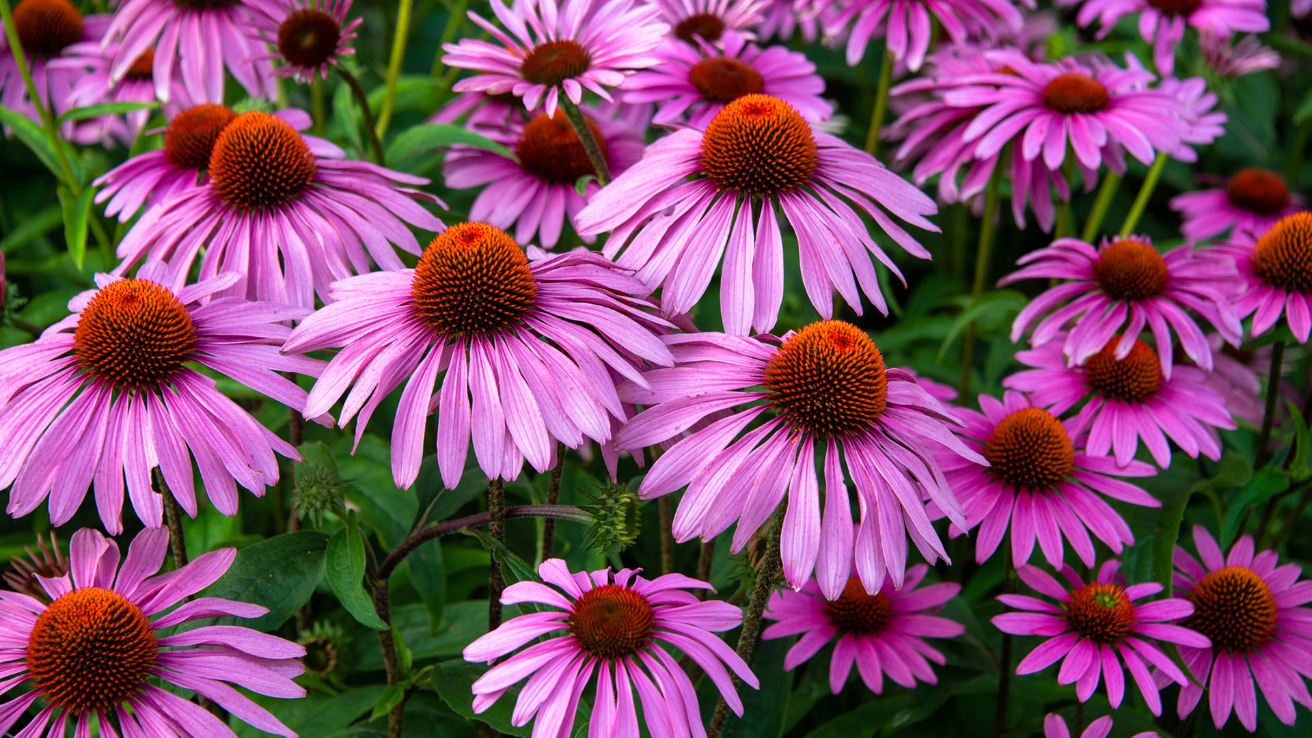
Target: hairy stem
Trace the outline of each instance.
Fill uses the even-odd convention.
[[[546,504],[553,507],[558,504],[565,463],[565,457],[568,450],[564,443],[558,441],[556,451],[556,463],[551,471],[547,489]],[[552,557],[554,550],[555,518],[545,518],[543,528],[543,534],[540,559],[544,561]]]
[[[891,53],[886,53],[882,62],[875,103],[867,133],[865,151],[873,156],[877,155],[879,144],[879,134],[886,116],[891,85],[894,62]]]
[[[700,550],[698,563],[697,567],[696,578],[701,581],[709,582],[716,546],[716,540],[712,538],[702,541]],[[698,594],[705,596],[710,593],[705,590],[700,590]]]
[[[367,95],[359,81],[356,77],[339,64],[335,67],[343,80],[350,88],[360,107],[364,118],[364,127],[367,133],[375,162],[380,166],[385,166],[385,158],[381,140],[381,135],[375,124],[373,115],[369,105]],[[403,0],[403,5],[407,4],[410,0]],[[385,105],[389,102],[385,100]]]
[[[378,564],[371,544],[366,536],[365,543],[367,574],[372,587],[373,603],[377,615],[390,628],[378,631],[379,645],[383,658],[388,686],[399,685],[403,677],[399,655],[391,628],[389,578],[391,573],[384,574]],[[388,738],[400,738],[403,728],[405,699],[391,709],[388,716]]]
[[[1254,471],[1260,470],[1268,461],[1270,453],[1270,443],[1279,395],[1279,386],[1281,377],[1285,342],[1281,340],[1276,342],[1273,346],[1265,400],[1265,405],[1262,425],[1257,443],[1254,464]]]
[[[981,225],[970,303],[972,307],[982,294],[987,280],[992,254],[992,248],[996,231],[997,212],[1000,200],[1000,181],[1004,167],[1002,163],[1006,157],[1005,149],[992,172],[987,187],[984,213]],[[963,346],[963,363],[960,395],[963,399],[969,395],[969,391],[976,336],[975,323],[972,321],[966,330]]]
[[[571,101],[562,89],[559,96],[559,103],[580,140],[596,173],[597,181],[600,186],[606,186],[611,180],[608,164],[583,115],[576,104]]]
[[[1135,228],[1144,212],[1164,169],[1168,156],[1164,153],[1159,153],[1153,165],[1149,171],[1139,191],[1128,215],[1119,232],[1121,238],[1127,237]]]
[[[489,532],[493,539],[503,544],[505,540],[505,510],[504,487],[501,479],[497,478],[489,481],[488,492],[489,520]],[[490,556],[489,577],[489,597],[488,631],[494,630],[502,623],[502,607],[500,599],[505,583],[500,563],[494,553]]]
[[[766,546],[756,574],[756,580],[750,596],[736,650],[737,655],[745,662],[749,662],[758,640],[764,612],[781,566],[780,541],[786,503],[782,503],[776,510],[772,517],[766,537]],[[717,704],[707,731],[708,738],[719,738],[728,718],[729,708],[722,696]],[[735,689],[739,680],[734,676]]]
[[[393,114],[398,83],[406,47],[414,2],[413,0],[400,0],[396,29],[393,39],[386,81],[385,95],[376,126],[367,121],[374,137],[379,140],[385,135]]]
[[[188,565],[188,556],[186,552],[185,539],[182,523],[182,511],[162,474],[156,469],[153,474],[156,485],[163,499],[163,504],[166,522],[169,532],[171,549],[176,569],[180,569]],[[188,597],[188,602],[193,598]]]
[[[673,560],[672,513],[672,503],[668,494],[659,498],[658,504],[660,537],[660,551],[661,571],[663,575],[672,573],[674,569]]]

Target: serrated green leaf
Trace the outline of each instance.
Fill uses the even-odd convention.
[[[494,152],[508,158],[513,158],[513,154],[504,146],[460,126],[449,124],[421,124],[406,130],[393,139],[387,148],[386,157],[388,161],[398,161],[409,155],[423,151],[452,146],[457,144]]]
[[[328,537],[318,531],[299,531],[274,537],[239,550],[233,563],[222,577],[204,591],[201,595],[258,604],[270,609],[265,615],[255,619],[219,619],[220,623],[236,624],[266,632],[277,629],[309,600],[321,576]]]
[[[362,583],[365,574],[366,556],[355,513],[351,511],[348,515],[347,527],[337,532],[328,542],[325,563],[325,570],[330,586],[340,602],[356,620],[367,627],[377,630],[386,630],[390,627],[378,617],[371,598],[365,591]]]
[[[1222,523],[1220,541],[1221,549],[1228,549],[1238,534],[1240,525],[1249,509],[1288,489],[1290,482],[1289,476],[1281,469],[1268,465],[1259,471],[1240,492],[1236,499],[1229,505]]]
[[[117,115],[135,111],[153,109],[159,104],[155,101],[148,102],[120,102],[106,103],[71,109],[58,116],[56,120],[57,125],[72,121],[82,120],[104,116]]]
[[[58,198],[61,202],[66,244],[70,255],[78,269],[81,269],[85,260],[88,225],[94,190],[89,188],[82,191],[80,195],[74,196],[67,187],[60,185],[57,189]]]

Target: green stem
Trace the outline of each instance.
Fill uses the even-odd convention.
[[[891,86],[894,61],[890,53],[886,53],[882,62],[875,104],[867,133],[865,151],[873,156],[877,155],[879,143],[879,135],[888,107],[889,91]]]
[[[379,128],[375,126],[374,119],[368,101],[367,95],[359,81],[356,77],[339,64],[335,67],[343,80],[351,89],[353,94],[361,108],[364,119],[364,127],[368,135],[375,162],[380,166],[385,166],[385,159],[380,137]]]
[[[445,25],[434,59],[430,76],[437,77],[442,69],[443,46],[454,41],[456,35],[463,21],[469,0],[457,0],[454,7],[450,8],[450,15]]]
[[[1004,167],[1002,163],[1006,156],[1005,151],[992,172],[987,188],[985,205],[978,246],[976,263],[971,295],[971,306],[977,301],[984,291],[992,256],[992,248],[996,231],[995,226],[1000,199],[1000,181]],[[960,397],[967,398],[969,390],[976,335],[975,325],[973,320],[966,330],[963,348],[963,363]]]
[[[559,93],[559,103],[580,140],[596,173],[598,184],[604,188],[611,180],[609,169],[605,157],[593,135],[592,131],[581,111],[568,97],[561,89]]]
[[[1108,171],[1105,175],[1092,208],[1089,219],[1086,223],[1081,235],[1081,240],[1092,243],[1093,239],[1096,238],[1114,199],[1122,179],[1118,174]]]
[[[381,139],[385,135],[393,114],[398,81],[404,57],[413,8],[414,0],[400,0],[396,30],[393,40],[386,81],[385,95],[375,131],[376,137]]]
[[[74,174],[58,132],[53,113],[41,100],[31,74],[23,47],[15,26],[9,0],[0,0],[0,20],[3,20],[10,49],[31,102],[37,110],[50,145],[54,151],[63,175],[64,184],[77,196],[81,195],[82,187]]]
[[[997,738],[1005,733],[1008,718],[1010,687],[1012,664],[1012,635],[1003,633],[999,661],[999,682],[996,700],[993,736]],[[1015,589],[1015,570],[1010,552],[1003,552],[1005,571],[1004,572],[1003,592],[1010,595]]]
[[[1153,165],[1149,171],[1143,183],[1128,215],[1119,233],[1120,238],[1126,238],[1136,227],[1161,176],[1168,158],[1165,153],[1159,153]]]
[[[1254,464],[1254,471],[1260,470],[1268,460],[1270,453],[1270,442],[1275,418],[1277,401],[1279,396],[1279,386],[1281,377],[1285,342],[1281,340],[1274,343],[1271,358],[1271,364],[1268,376],[1263,420],[1256,448]]]
[[[501,478],[491,479],[488,488],[489,524],[489,533],[493,539],[503,544],[505,540],[505,505],[504,488]],[[489,599],[488,630],[492,631],[500,626],[502,619],[502,606],[500,598],[505,586],[504,578],[500,564],[494,552],[491,553],[489,573]]]
[[[1057,205],[1057,211],[1054,238],[1063,238],[1073,235],[1076,229],[1071,206],[1071,197]],[[1074,189],[1075,160],[1073,156],[1067,156],[1063,165],[1063,173],[1069,188]]]
[[[313,132],[318,136],[322,137],[327,116],[324,90],[325,80],[317,77],[311,80],[311,104],[313,120]]]

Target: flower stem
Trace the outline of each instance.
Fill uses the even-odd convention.
[[[398,82],[404,58],[413,8],[414,0],[400,0],[398,12],[397,25],[393,40],[387,73],[385,95],[376,127],[371,126],[375,136],[380,139],[385,135],[393,113]]]
[[[171,550],[174,561],[175,569],[180,569],[188,565],[188,557],[186,551],[185,538],[181,520],[182,512],[176,500],[162,474],[156,469],[153,474],[156,485],[163,499],[163,504],[167,526],[169,530]]]
[[[1004,167],[1002,163],[1006,157],[1006,150],[997,162],[987,185],[985,205],[978,244],[977,257],[971,295],[971,307],[983,293],[991,261],[1000,196],[1000,181]],[[963,347],[963,363],[960,395],[963,399],[968,396],[969,391],[976,336],[975,323],[972,321],[966,330]]]
[[[366,556],[367,576],[372,588],[373,604],[376,614],[390,628],[378,631],[379,645],[383,657],[387,682],[390,687],[400,684],[403,675],[395,639],[391,629],[389,580],[390,570],[386,573],[378,566],[372,545],[366,536],[364,545]],[[400,738],[403,729],[405,698],[388,712],[388,738]]]
[[[494,540],[503,544],[505,540],[505,508],[504,487],[501,478],[496,478],[489,481],[488,492],[489,522],[489,533]],[[502,622],[502,608],[500,597],[505,587],[505,583],[500,563],[496,557],[495,552],[491,552],[489,570],[489,596],[488,631],[495,630]]]
[[[701,581],[709,582],[716,546],[716,539],[712,538],[702,541],[700,549],[696,578]],[[699,595],[704,595],[709,594],[706,590],[699,590]]]
[[[672,503],[669,496],[665,495],[659,498],[658,505],[660,536],[660,551],[661,571],[663,575],[672,573],[674,569],[673,560],[672,517]]]
[[[325,81],[321,78],[316,77],[311,80],[311,93],[313,124],[313,131],[315,135],[322,137],[327,116],[324,88]]]
[[[565,457],[568,450],[564,443],[558,441],[556,452],[556,463],[551,472],[548,484],[546,500],[548,506],[556,506],[558,503],[565,462]],[[540,561],[544,561],[552,557],[554,549],[555,518],[546,518],[544,522]]]
[[[1081,240],[1091,243],[1096,238],[1119,188],[1122,178],[1113,172],[1107,171],[1099,190],[1088,220],[1081,234]]]
[[[1131,210],[1121,228],[1119,234],[1121,238],[1127,237],[1137,225],[1160,178],[1168,158],[1165,153],[1159,153],[1153,165],[1149,171],[1132,206]]]
[[[385,160],[379,131],[375,124],[371,109],[369,105],[367,95],[356,77],[339,64],[335,67],[343,80],[351,89],[353,94],[361,108],[364,119],[364,127],[368,135],[375,162],[380,166],[385,166]]]
[[[579,108],[564,92],[560,89],[559,104],[579,138],[587,154],[596,174],[598,184],[604,187],[611,181],[611,177],[606,159],[593,135],[592,130]]]
[[[1268,376],[1268,385],[1266,390],[1265,405],[1262,425],[1256,447],[1254,466],[1254,471],[1260,470],[1266,463],[1270,454],[1270,442],[1275,418],[1277,401],[1279,397],[1279,386],[1281,377],[1285,342],[1281,339],[1272,346],[1271,364]]]
[[[879,134],[886,116],[894,62],[891,53],[886,52],[882,61],[876,96],[875,104],[867,133],[865,151],[873,156],[877,155],[879,143]]]
[[[745,662],[749,662],[757,642],[764,613],[782,563],[780,555],[780,541],[787,502],[779,505],[772,517],[766,537],[766,547],[756,573],[756,580],[751,593],[736,650],[737,655]],[[722,696],[718,701],[707,731],[708,738],[719,738],[729,715],[729,708]],[[739,680],[733,677],[735,688]]]
[[[1007,633],[1003,633],[999,661],[999,681],[996,699],[995,717],[993,734],[994,738],[1002,735],[1006,731],[1009,703],[1009,698],[1012,664],[1012,636]],[[1003,552],[1005,569],[1003,585],[1003,592],[1008,595],[1015,590],[1015,570],[1010,552]]]

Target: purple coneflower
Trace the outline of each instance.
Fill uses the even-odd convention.
[[[826,601],[816,580],[808,581],[800,591],[772,592],[765,618],[778,621],[766,628],[761,636],[767,640],[802,635],[785,656],[784,669],[790,671],[814,657],[821,648],[834,641],[828,680],[833,694],[842,692],[854,663],[863,682],[873,693],[882,694],[884,674],[901,686],[914,689],[918,680],[932,685],[938,683],[930,662],[944,665],[945,656],[926,642],[926,638],[953,638],[965,632],[965,626],[952,620],[932,615],[962,589],[957,583],[937,583],[917,589],[928,571],[927,564],[911,566],[902,587],[896,588],[888,577],[871,593],[858,578],[850,578],[837,599]]]
[[[1018,567],[1028,562],[1037,542],[1049,564],[1060,567],[1064,557],[1063,536],[1085,565],[1092,566],[1096,556],[1090,532],[1118,555],[1135,540],[1127,523],[1103,498],[1146,507],[1161,507],[1161,503],[1139,487],[1117,477],[1147,477],[1157,473],[1152,466],[1135,460],[1120,468],[1112,458],[1091,455],[1084,449],[1085,435],[1076,431],[1073,421],[1062,422],[1046,410],[1034,406],[1026,395],[1008,390],[1002,401],[983,395],[978,398],[982,413],[959,407],[955,412],[965,425],[957,431],[988,461],[988,467],[945,453],[940,460],[948,485],[958,496],[971,529],[976,528],[976,561],[982,563],[993,555],[1010,526],[1012,562]],[[950,535],[960,535],[964,529],[954,527]]]
[[[1067,590],[1052,576],[1029,564],[1016,569],[1022,581],[1039,593],[1057,601],[1053,604],[1031,596],[1011,594],[998,595],[999,602],[1022,612],[1008,612],[991,619],[1000,630],[1013,635],[1034,635],[1048,639],[1022,659],[1014,673],[1027,676],[1062,661],[1057,680],[1062,685],[1075,683],[1078,699],[1086,703],[1103,680],[1111,707],[1119,708],[1125,692],[1125,670],[1129,671],[1153,714],[1161,715],[1160,691],[1148,669],[1151,665],[1183,687],[1190,680],[1152,640],[1203,649],[1211,645],[1207,637],[1174,623],[1194,613],[1194,607],[1185,599],[1161,599],[1141,604],[1134,601],[1163,591],[1161,583],[1145,583],[1125,586],[1124,577],[1118,575],[1120,561],[1110,560],[1100,567],[1095,581],[1086,584],[1069,566],[1060,570],[1073,589]]]
[[[1301,567],[1293,563],[1280,566],[1274,549],[1257,553],[1251,536],[1242,536],[1224,557],[1217,543],[1203,526],[1194,526],[1193,538],[1201,563],[1179,546],[1175,550],[1175,585],[1179,594],[1193,603],[1194,613],[1183,623],[1211,639],[1210,647],[1180,645],[1180,655],[1198,682],[1182,685],[1177,708],[1181,719],[1194,710],[1207,686],[1211,715],[1218,730],[1226,724],[1232,709],[1248,732],[1256,731],[1257,709],[1254,681],[1277,718],[1286,725],[1295,724],[1295,701],[1312,710],[1312,698],[1303,679],[1312,677],[1312,610],[1304,606],[1312,601],[1312,581],[1299,581]]]
[[[496,43],[470,38],[444,45],[443,63],[452,67],[476,70],[476,75],[455,83],[455,92],[480,91],[492,94],[510,93],[523,99],[525,107],[532,112],[544,103],[547,115],[554,115],[562,89],[570,103],[581,104],[585,87],[609,102],[613,99],[607,89],[620,86],[633,71],[661,63],[653,53],[670,27],[660,20],[659,6],[642,0],[570,0],[563,10],[557,0],[513,0],[512,6],[491,0],[491,10],[510,33],[505,32],[471,11],[469,17],[492,36]]]
[[[1213,351],[1214,368],[1207,376],[1207,384],[1224,398],[1227,411],[1235,418],[1243,421],[1254,427],[1261,427],[1264,411],[1264,400],[1262,381],[1270,373],[1273,350],[1271,346],[1264,346],[1248,351],[1237,348],[1227,343],[1217,334],[1209,334],[1208,339]],[[1298,390],[1286,380],[1281,379],[1280,393],[1297,405],[1301,396]],[[1283,352],[1281,377],[1292,374],[1293,365],[1289,352]],[[1280,402],[1274,422],[1278,428],[1285,413]]]
[[[1213,72],[1222,77],[1233,79],[1269,69],[1278,69],[1281,64],[1281,57],[1276,51],[1263,45],[1258,37],[1254,35],[1246,36],[1232,46],[1230,38],[1205,31],[1200,34],[1199,41],[1204,62]]]
[[[164,132],[164,148],[141,153],[98,178],[94,184],[100,188],[95,197],[97,203],[108,201],[105,212],[107,217],[117,215],[121,222],[127,223],[148,203],[161,203],[170,196],[196,186],[208,164],[216,140],[223,129],[236,117],[236,113],[221,105],[204,103],[186,109],[173,116]]]
[[[924,217],[937,211],[932,200],[867,154],[818,129],[785,101],[766,95],[752,93],[726,105],[704,130],[680,130],[650,145],[643,159],[596,195],[576,219],[581,234],[590,235],[611,231],[603,252],[623,267],[631,269],[653,289],[663,285],[662,306],[668,316],[688,312],[702,297],[723,257],[721,308],[726,333],[741,335],[773,328],[784,296],[783,243],[775,207],[779,207],[797,234],[803,284],[811,302],[823,318],[832,316],[834,289],[858,315],[862,313],[859,289],[883,312],[887,311],[870,253],[901,279],[901,273],[870,235],[857,209],[865,213],[893,240],[914,256],[928,260],[931,254],[884,211],[926,230],[939,230]]]
[[[245,277],[244,293],[250,298],[313,307],[315,293],[327,301],[331,282],[368,271],[375,263],[384,270],[403,267],[392,245],[417,254],[420,246],[407,225],[439,232],[443,224],[415,201],[442,203],[435,197],[408,186],[428,184],[428,180],[346,158],[340,149],[326,140],[303,135],[283,117],[255,111],[241,114],[226,125],[214,141],[207,167],[208,179],[167,199],[137,222],[118,246],[120,275],[144,257],[165,260],[186,272],[204,249],[199,273],[204,277],[233,271]]]
[[[513,158],[494,151],[466,146],[452,146],[444,163],[445,186],[457,189],[483,187],[469,209],[470,219],[508,230],[515,225],[515,239],[524,244],[539,237],[543,247],[549,249],[558,243],[566,219],[573,226],[576,216],[600,188],[595,179],[596,172],[582,142],[561,109],[551,116],[541,112],[528,121],[515,114],[506,117],[498,127],[478,128],[480,132],[515,154]],[[643,157],[647,121],[629,114],[641,111],[641,107],[610,105],[603,109],[580,108],[586,122],[607,163],[612,176],[623,172]],[[579,193],[577,182],[587,176],[593,177]],[[587,237],[588,244],[596,239]]]
[[[151,471],[157,468],[184,510],[195,517],[197,506],[191,458],[195,458],[206,494],[221,514],[236,514],[238,484],[259,496],[280,477],[274,452],[298,460],[298,453],[216,389],[215,380],[188,366],[193,361],[298,410],[304,406],[306,393],[278,372],[318,375],[324,363],[299,356],[282,356],[277,348],[291,331],[284,322],[302,317],[308,311],[290,306],[213,297],[239,280],[232,273],[183,287],[185,275],[160,262],[147,262],[132,280],[97,274],[97,288],[74,297],[68,305],[73,314],[48,328],[36,342],[0,351],[0,431],[8,444],[0,461],[0,487],[12,486],[7,512],[15,517],[30,513],[48,498],[51,523],[57,526],[70,520],[93,483],[98,511],[105,528],[114,535],[122,531],[121,512],[125,487],[135,513],[150,528],[162,524],[162,497],[151,488]]]
[[[201,706],[155,684],[156,680],[207,698],[247,724],[266,732],[293,738],[297,735],[270,713],[229,684],[274,698],[299,699],[307,692],[291,679],[303,673],[304,647],[281,638],[235,625],[203,625],[175,632],[176,625],[220,617],[255,618],[268,612],[263,606],[209,597],[192,597],[224,575],[237,553],[232,547],[205,554],[180,569],[157,575],[169,548],[168,529],[145,530],[135,536],[121,565],[117,543],[90,529],[80,529],[71,537],[69,573],[40,581],[48,602],[23,594],[0,592],[0,668],[6,675],[0,693],[25,684],[31,690],[0,706],[0,734],[8,731],[34,704],[42,707],[20,736],[65,735],[66,721],[74,721],[76,736],[90,736],[90,721],[96,720],[103,734],[135,738],[205,738],[233,734],[226,724]]]
[[[1088,429],[1087,453],[1100,457],[1114,452],[1118,466],[1128,466],[1137,451],[1140,438],[1159,467],[1168,468],[1171,456],[1168,437],[1192,458],[1200,454],[1217,461],[1221,450],[1217,428],[1234,430],[1237,426],[1226,409],[1224,399],[1208,385],[1206,372],[1194,366],[1176,366],[1169,378],[1163,374],[1156,350],[1137,338],[1124,358],[1116,358],[1120,336],[1113,336],[1105,346],[1080,366],[1069,367],[1063,357],[1064,334],[1056,334],[1051,342],[1015,354],[1019,362],[1034,368],[1013,374],[1003,382],[1004,386],[1030,393],[1034,403],[1058,416],[1087,399],[1074,421],[1075,428]]]
[[[1157,91],[1176,97],[1188,114],[1179,146],[1166,152],[1171,158],[1188,163],[1195,163],[1198,159],[1196,148],[1210,145],[1225,134],[1225,125],[1228,121],[1228,115],[1218,108],[1219,96],[1208,89],[1206,80],[1200,76],[1182,80],[1168,76],[1157,85]]]
[[[123,0],[104,36],[103,44],[117,42],[119,46],[111,68],[111,77],[116,81],[123,78],[142,52],[153,47],[155,53],[153,75],[157,98],[168,102],[175,67],[179,69],[185,87],[194,102],[223,103],[225,67],[252,97],[271,99],[276,95],[273,74],[262,43],[243,34],[242,29],[250,23],[251,13],[247,0]]]
[[[756,38],[752,32],[763,20],[768,0],[649,0],[652,4],[659,8],[663,20],[670,25],[670,36],[692,45],[700,41],[711,44],[721,41],[723,35],[729,32],[735,32],[748,38]]]
[[[36,540],[38,550],[34,551],[30,546],[23,546],[28,557],[16,556],[12,557],[9,563],[13,571],[3,572],[3,581],[13,591],[30,596],[48,605],[50,599],[41,584],[41,578],[54,579],[67,575],[70,570],[68,560],[64,553],[67,547],[60,544],[53,530],[48,533],[49,546],[47,546],[46,537],[38,534]]]
[[[1100,25],[1099,37],[1107,36],[1123,16],[1138,14],[1137,26],[1144,40],[1154,44],[1154,60],[1157,71],[1168,76],[1174,71],[1175,52],[1188,26],[1223,37],[1229,37],[1238,32],[1262,33],[1270,30],[1265,0],[1085,0],[1076,18],[1080,26],[1088,26],[1097,21]]]
[[[812,0],[769,0],[762,9],[763,19],[758,27],[759,37],[762,41],[777,39],[781,41],[790,41],[796,31],[804,43],[812,43],[819,38],[824,20],[834,12],[832,6],[822,12],[811,12],[808,7]]]
[[[99,43],[112,18],[107,14],[83,16],[71,0],[22,0],[13,7],[14,28],[24,49],[30,74],[41,103],[58,115],[67,109],[66,102],[80,75],[77,69],[50,64],[62,58],[68,47],[83,43]],[[23,114],[40,123],[40,117],[28,94],[24,81],[18,71],[17,62],[6,33],[0,30],[0,105]]]
[[[646,386],[622,384],[621,399],[648,407],[621,430],[614,442],[622,449],[639,449],[672,439],[704,420],[714,420],[679,441],[653,464],[638,490],[647,499],[688,487],[673,520],[673,536],[679,541],[717,536],[737,520],[732,549],[741,550],[787,496],[781,546],[785,579],[799,590],[815,571],[821,589],[830,600],[840,597],[853,569],[870,591],[882,586],[886,572],[898,589],[903,585],[909,537],[929,562],[948,558],[921,501],[926,496],[962,528],[966,521],[934,458],[943,446],[982,464],[987,463],[947,428],[957,420],[903,371],[889,368],[869,335],[848,323],[825,320],[778,339],[768,336],[750,338],[711,333],[666,336],[677,365],[645,373]],[[845,475],[856,486],[859,522],[854,524]],[[825,469],[822,489],[814,469],[821,457]],[[764,422],[746,431],[757,418]]]
[[[639,370],[644,361],[668,367],[673,360],[652,329],[668,324],[648,312],[647,290],[640,282],[596,253],[578,250],[530,262],[518,244],[500,230],[482,223],[461,223],[435,238],[421,255],[418,267],[363,275],[334,283],[331,303],[302,321],[285,344],[284,352],[305,352],[341,347],[309,394],[306,415],[324,414],[350,388],[340,420],[343,425],[357,414],[356,443],[378,404],[405,381],[392,435],[392,468],[395,484],[404,489],[415,481],[423,454],[424,431],[429,413],[438,412],[437,457],[444,484],[454,489],[463,471],[471,436],[476,458],[488,478],[515,479],[526,459],[539,473],[553,466],[557,440],[575,449],[588,437],[602,444],[611,438],[610,416],[627,419],[607,368],[644,385]],[[438,374],[445,372],[440,388],[434,389]]]
[[[72,109],[108,103],[153,103],[156,99],[153,81],[153,50],[148,49],[140,55],[121,80],[116,83],[111,80],[109,70],[116,49],[114,45],[104,48],[97,42],[83,42],[67,47],[60,58],[50,60],[49,69],[77,70],[77,77],[63,103],[63,108]],[[84,145],[100,144],[111,148],[116,142],[130,147],[144,130],[151,113],[151,109],[140,109],[117,115],[107,115],[69,125],[72,129],[70,139]],[[186,96],[185,90],[176,79],[172,84],[172,99]]]
[[[1285,216],[1263,234],[1240,230],[1234,233],[1230,243],[1218,249],[1235,260],[1245,291],[1234,300],[1235,313],[1241,318],[1253,315],[1249,332],[1250,338],[1260,336],[1272,328],[1283,314],[1295,338],[1304,345],[1312,334],[1312,312],[1309,308],[1309,299],[1312,295],[1312,213],[1304,211]]]
[[[1054,713],[1050,713],[1045,716],[1044,725],[1044,738],[1071,738],[1070,731],[1062,717]],[[1080,734],[1079,738],[1106,738],[1109,734],[1113,725],[1113,718],[1109,715],[1094,719]],[[1151,731],[1146,731],[1134,735],[1132,738],[1158,738],[1158,733]]]
[[[962,140],[979,142],[975,157],[994,156],[1010,143],[1020,150],[1027,162],[1041,157],[1051,171],[1059,170],[1070,148],[1080,166],[1096,172],[1105,161],[1117,173],[1124,173],[1124,151],[1147,164],[1153,163],[1157,152],[1175,151],[1188,129],[1192,115],[1174,95],[1147,87],[1154,75],[1138,68],[1122,69],[1109,61],[1064,59],[1056,63],[1033,63],[1020,55],[1008,55],[1008,70],[973,77],[970,84],[943,93],[948,105],[984,108],[964,130]]]
[[[1116,359],[1125,359],[1143,329],[1151,329],[1157,346],[1172,346],[1177,335],[1186,355],[1205,370],[1212,370],[1212,353],[1204,333],[1188,312],[1201,316],[1232,345],[1239,345],[1243,327],[1232,311],[1228,283],[1236,274],[1232,260],[1216,256],[1215,250],[1196,250],[1185,244],[1162,255],[1145,235],[1104,239],[1099,248],[1075,238],[1057,239],[1051,246],[1027,253],[1017,262],[1022,268],[998,281],[999,287],[1027,279],[1067,280],[1044,291],[1021,310],[1013,324],[1010,338],[1015,343],[1037,319],[1030,344],[1039,346],[1050,341],[1072,321],[1076,322],[1065,335],[1063,350],[1071,366],[1082,364],[1103,349],[1115,333],[1122,334],[1114,353]],[[1169,379],[1172,373],[1173,351],[1160,352],[1162,376]]]
[[[657,53],[666,63],[635,75],[623,86],[623,100],[627,103],[655,103],[657,108],[653,121],[656,125],[673,126],[683,122],[695,128],[705,128],[726,104],[750,94],[766,94],[786,102],[810,121],[825,121],[833,114],[833,106],[822,98],[824,81],[816,72],[816,67],[803,54],[778,46],[762,48],[748,42],[742,34],[728,30],[716,46],[698,39],[696,45],[672,42],[661,45]]]
[[[283,63],[275,70],[275,74],[290,77],[307,84],[317,75],[326,80],[330,67],[339,65],[341,57],[356,54],[351,44],[363,18],[347,22],[346,18],[352,0],[331,0],[321,4],[314,0],[247,0],[251,21],[248,27],[253,37],[270,46],[275,53],[258,55],[259,60],[279,60]]]
[[[835,6],[832,17],[827,19],[825,31],[829,36],[840,38],[846,32],[846,57],[849,65],[854,66],[861,61],[872,38],[883,38],[893,59],[904,64],[913,72],[919,69],[927,54],[933,35],[933,26],[936,19],[953,42],[963,42],[973,35],[993,36],[999,28],[1019,29],[1024,19],[1014,0],[818,0],[812,3],[813,11]],[[1033,0],[1024,3],[1033,8]]]
[[[1290,192],[1289,187],[1278,173],[1267,169],[1252,167],[1242,169],[1229,179],[1214,180],[1215,187],[1176,195],[1170,202],[1171,208],[1179,212],[1183,221],[1180,232],[1190,241],[1203,241],[1231,231],[1247,231],[1259,236],[1266,233],[1282,219],[1303,209],[1305,201],[1302,196]]]
[[[691,660],[707,675],[736,715],[744,712],[729,671],[755,689],[760,684],[747,665],[713,633],[734,629],[742,622],[741,609],[722,601],[701,601],[690,589],[712,589],[709,584],[675,573],[647,580],[631,569],[572,573],[561,559],[548,559],[538,567],[543,583],[523,581],[507,586],[500,599],[503,604],[533,603],[551,608],[513,618],[467,646],[462,654],[468,662],[500,662],[473,683],[475,713],[485,712],[515,684],[528,678],[516,701],[511,724],[522,727],[535,717],[534,736],[571,736],[579,699],[596,672],[595,690],[588,738],[640,735],[636,705],[640,704],[648,732],[661,737],[705,733],[694,686],[668,649],[673,648]],[[519,654],[507,655],[528,644]]]
[[[440,124],[455,124],[463,121],[466,127],[485,134],[488,129],[494,131],[502,129],[513,122],[526,123],[530,118],[513,94],[507,93],[493,95],[482,92],[467,92],[454,96],[431,115],[426,122]]]

